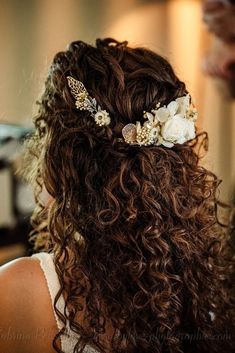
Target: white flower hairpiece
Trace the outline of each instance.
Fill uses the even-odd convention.
[[[150,145],[162,145],[169,148],[173,147],[176,144],[181,144],[196,137],[195,128],[195,122],[197,118],[197,111],[191,104],[191,98],[189,94],[185,96],[179,97],[175,101],[171,101],[167,106],[160,107],[160,103],[157,103],[156,107],[149,112],[144,112],[143,116],[146,120],[143,125],[138,121],[134,124],[130,123],[124,126],[122,130],[122,135],[125,142],[132,145],[134,144],[147,146]],[[78,110],[86,110],[90,112],[96,123],[100,126],[106,126],[110,124],[111,120],[109,114],[106,110],[102,110],[95,98],[90,97],[82,82],[77,80],[70,76],[66,77],[73,96],[76,100],[75,104]]]
[[[161,107],[159,102],[151,112],[144,112],[144,118],[148,120],[142,126],[138,120],[135,124],[127,124],[122,131],[125,141],[130,144],[149,145],[162,145],[169,148],[173,147],[176,144],[182,144],[187,141],[195,138],[195,122],[197,118],[197,111],[190,103],[190,96],[188,93],[186,96],[180,97],[175,100],[170,102],[167,106]]]

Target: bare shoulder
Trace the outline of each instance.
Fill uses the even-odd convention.
[[[10,304],[15,306],[19,300],[21,304],[19,310],[24,309],[23,305],[27,302],[29,305],[28,299],[32,298],[32,296],[35,292],[36,287],[40,287],[41,276],[40,269],[37,263],[33,258],[29,257],[23,257],[11,261],[0,267],[0,297],[1,303],[3,300],[5,304]]]
[[[1,266],[0,267],[0,281],[1,279],[0,285],[2,284],[2,280],[4,279],[8,285],[24,284],[24,279],[25,281],[30,278],[32,279],[36,274],[38,274],[40,278],[40,270],[37,262],[34,258],[30,257],[22,257],[11,261]],[[22,276],[23,274],[24,276],[19,278],[19,276]],[[12,275],[14,277],[14,281],[12,277]],[[18,279],[19,281],[16,280]]]
[[[30,257],[23,257],[11,261],[4,265],[0,267],[0,301],[4,303],[5,308],[9,306],[20,311],[24,311],[28,309],[30,304],[33,303],[33,299],[39,299],[38,295],[38,291],[41,291],[43,288],[43,277],[41,272],[40,267],[37,261]]]
[[[49,294],[46,282],[38,260],[31,257],[23,257],[12,261],[0,267],[0,309],[1,313],[0,320],[0,351],[7,353],[22,352],[26,353],[35,352],[41,352],[50,353],[56,351],[51,348],[51,341],[57,332],[56,324]]]

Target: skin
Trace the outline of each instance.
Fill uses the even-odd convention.
[[[0,321],[0,352],[9,353],[39,353],[43,352],[48,353],[56,352],[52,346],[52,341],[58,330],[51,303],[51,300],[44,274],[41,268],[39,259],[30,257],[24,257],[11,261],[0,267],[0,308],[1,312]],[[48,207],[53,199],[48,193],[44,187],[40,200]]]
[[[52,353],[56,352],[53,348],[51,343],[55,335],[58,331],[45,278],[40,266],[39,260],[29,257],[24,257],[12,261],[1,267],[0,268],[0,308],[1,312],[0,321],[0,352],[9,353]]]
[[[1,313],[0,320],[0,353],[55,353],[52,343],[54,337],[59,332],[54,315],[50,296],[45,278],[38,259],[30,257],[23,257],[12,261],[0,267],[0,309]],[[113,332],[113,328],[111,323],[107,317],[106,332],[100,337],[103,344],[110,352],[110,343]],[[84,325],[84,317],[85,309],[75,318],[78,323]],[[81,301],[82,305],[85,307],[85,302]]]

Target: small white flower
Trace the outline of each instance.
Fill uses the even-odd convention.
[[[167,106],[168,111],[169,110],[171,116],[174,116],[176,114],[179,107],[179,104],[175,101],[170,102]]]
[[[166,106],[168,107],[163,107],[156,110],[151,111],[154,112],[155,116],[158,120],[159,122],[163,123],[177,114],[182,114],[182,116],[184,116],[188,108],[189,97],[188,99],[187,96],[182,97],[178,98],[177,97],[176,101],[172,101]]]
[[[162,123],[167,121],[168,120],[170,116],[170,112],[167,108],[163,107],[155,111],[155,116],[157,120],[158,118],[158,121]]]
[[[106,110],[100,110],[95,114],[94,118],[97,124],[101,126],[108,125],[109,125],[109,124],[111,120],[109,114]]]
[[[146,112],[145,112],[143,116],[144,116],[144,118],[148,119],[150,123],[153,123],[154,119],[154,115],[152,113]]]
[[[151,129],[149,133],[149,136],[150,140],[154,141],[155,142],[156,142],[158,138],[159,132],[160,129],[158,127],[155,127],[151,128]]]
[[[194,123],[190,121],[178,114],[174,116],[163,125],[161,130],[161,134],[164,140],[162,144],[168,147],[172,147],[173,145],[171,144],[175,144],[177,143],[182,144],[187,141],[194,138],[195,136],[195,130]],[[170,144],[172,146],[169,146],[169,142]]]

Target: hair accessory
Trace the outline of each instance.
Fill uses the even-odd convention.
[[[98,104],[95,98],[90,97],[90,96],[88,92],[82,82],[77,80],[70,76],[67,76],[68,84],[70,88],[71,92],[71,93],[76,100],[75,104],[77,109],[82,110],[86,110],[90,112],[96,123],[100,126],[109,125],[110,121],[111,121],[110,118],[109,114],[106,110],[102,110],[100,106]]]
[[[173,147],[176,144],[182,144],[196,137],[195,128],[195,122],[197,118],[197,111],[191,103],[191,98],[189,94],[172,101],[166,106],[160,107],[160,103],[157,103],[154,109],[149,112],[143,112],[143,116],[146,121],[142,124],[138,121],[125,125],[122,130],[123,139],[118,138],[118,141],[124,141],[131,145],[147,146],[150,145],[162,145],[169,148]],[[67,78],[71,93],[76,100],[75,104],[78,110],[86,110],[90,112],[96,123],[100,126],[106,126],[110,124],[111,120],[108,112],[100,107],[97,103],[96,99],[91,97],[84,86],[82,82],[77,80],[70,76],[67,77]]]
[[[190,103],[191,98],[189,94],[185,96],[179,97],[175,101],[171,101],[167,106],[160,107],[160,103],[157,103],[156,107],[149,112],[144,112],[143,116],[146,120],[143,125],[138,121],[134,124],[127,124],[122,130],[122,134],[126,142],[130,144],[146,145],[162,145],[169,148],[173,147],[176,144],[182,144],[187,141],[195,138],[195,122],[197,118],[197,111]]]

